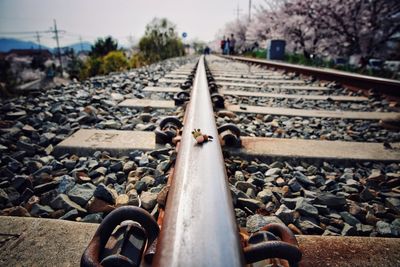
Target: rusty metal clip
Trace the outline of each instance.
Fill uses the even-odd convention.
[[[223,142],[223,145],[233,147],[241,147],[241,141],[240,137],[241,133],[240,129],[234,124],[229,123],[223,125],[218,128],[218,132]]]
[[[183,126],[183,125],[180,120],[176,117],[172,116],[168,117],[166,117],[161,120],[159,124],[159,126],[155,131],[156,139],[156,143],[161,144],[171,143],[173,138],[177,136],[179,132],[179,131]]]
[[[303,256],[298,246],[297,240],[291,230],[286,225],[271,223],[260,229],[261,230],[249,238],[248,245],[244,249],[244,254],[247,265],[248,264],[271,258],[278,258],[287,260],[290,266],[294,267],[299,265],[298,264]]]
[[[142,256],[145,247],[150,247],[158,236],[160,230],[158,225],[152,216],[146,211],[140,208],[132,206],[123,206],[109,213],[99,226],[88,246],[83,253],[81,260],[81,267],[88,267],[113,266],[139,266]],[[106,248],[114,230],[121,223],[121,227],[114,233],[121,232],[125,232],[124,236],[128,239],[124,238],[117,247],[117,254],[111,255],[109,247]],[[126,253],[132,252],[132,248],[135,253],[128,255]],[[119,242],[114,240],[115,244]]]

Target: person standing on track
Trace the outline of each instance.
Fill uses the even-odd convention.
[[[224,55],[229,55],[230,49],[230,40],[228,37],[225,42],[224,49]]]
[[[220,42],[221,53],[224,54],[225,44],[226,40],[225,39],[225,35],[222,40]]]
[[[231,37],[229,47],[229,53],[230,55],[234,55],[235,53],[235,47],[236,41],[234,37],[234,34],[231,34]]]

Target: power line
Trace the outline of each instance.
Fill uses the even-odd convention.
[[[38,47],[40,51],[41,49],[40,36],[38,32],[36,32],[36,39],[38,43]]]
[[[239,20],[240,12],[243,10],[239,8],[239,4],[238,2],[237,8],[235,10],[237,16],[237,20]]]
[[[59,29],[58,31],[56,21],[54,18],[54,30],[52,32],[54,33],[57,45],[58,58],[59,58],[61,72],[61,76],[63,76],[63,70],[61,54],[60,50],[59,41]]]

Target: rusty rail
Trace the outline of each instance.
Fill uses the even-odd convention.
[[[184,128],[175,167],[174,176],[168,198],[162,229],[158,241],[157,250],[154,260],[154,266],[244,266],[244,258],[239,239],[238,231],[234,217],[232,201],[227,183],[227,179],[221,147],[218,138],[218,134],[214,118],[212,105],[205,72],[204,57],[202,56],[199,61],[189,106],[187,108],[184,124]],[[191,133],[193,129],[199,129],[204,133],[214,137],[214,141],[197,145]]]
[[[331,69],[311,67],[274,61],[235,56],[223,56],[224,58],[236,60],[248,63],[254,63],[273,68],[294,72],[305,75],[312,75],[322,80],[335,81],[339,82],[350,89],[363,89],[367,90],[372,89],[378,92],[391,96],[400,97],[400,81],[396,80],[375,77],[351,73]]]

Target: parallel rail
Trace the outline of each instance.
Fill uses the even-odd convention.
[[[300,74],[314,76],[322,80],[334,81],[339,82],[350,89],[363,89],[367,90],[372,89],[377,92],[389,95],[390,96],[400,97],[400,81],[396,80],[368,76],[341,71],[323,68],[318,68],[298,65],[274,61],[235,56],[223,56],[226,58],[248,63],[254,63],[269,67],[292,72],[296,72]]]

